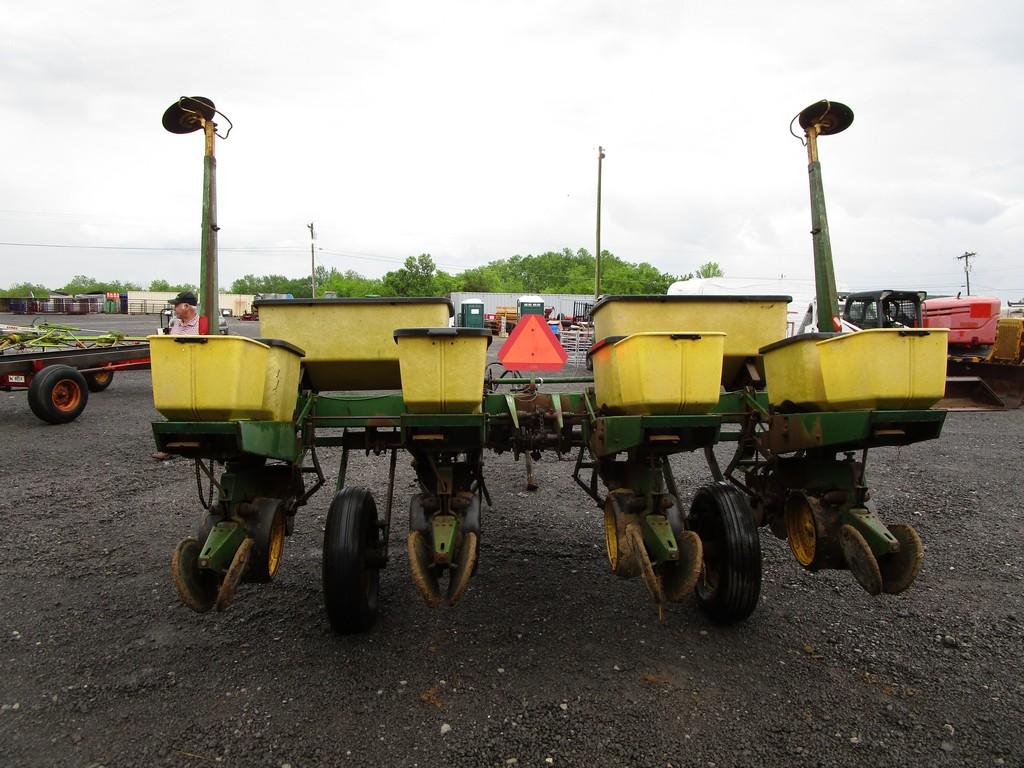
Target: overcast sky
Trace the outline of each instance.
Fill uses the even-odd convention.
[[[605,145],[602,246],[618,256],[678,274],[714,259],[730,277],[813,277],[805,150],[787,129],[795,113],[822,97],[845,102],[857,115],[850,129],[819,143],[837,279],[847,289],[902,287],[955,293],[965,281],[959,254],[974,250],[971,292],[1024,298],[1024,138],[1024,4],[1018,2],[645,2],[266,2],[3,1],[0,5],[0,117],[4,142],[0,203],[0,286],[26,281],[57,287],[79,273],[105,280],[198,282],[203,147],[201,134],[171,135],[161,127],[161,113],[181,95],[209,96],[235,127],[217,147],[221,285],[247,273],[305,275],[309,268],[309,221],[315,222],[322,264],[375,277],[399,266],[406,256],[427,253],[451,273],[513,255],[594,246],[597,148]]]

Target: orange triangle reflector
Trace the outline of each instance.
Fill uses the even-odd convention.
[[[509,370],[531,370],[545,371],[560,370],[567,362],[567,354],[541,315],[525,315],[519,321],[498,353],[498,360]]]

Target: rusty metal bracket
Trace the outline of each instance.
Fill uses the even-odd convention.
[[[588,448],[586,445],[581,445],[574,468],[572,476],[573,480],[595,501],[598,507],[604,507],[604,498],[600,496],[597,490],[597,461],[592,456],[589,462],[584,462],[584,455]],[[589,483],[585,483],[581,476],[581,471],[585,469],[590,469],[591,473]]]
[[[383,559],[385,564],[388,559],[389,538],[394,492],[394,487],[396,468],[397,450],[392,448],[390,457],[387,495],[385,501],[384,521],[382,525]]]
[[[895,551],[900,547],[897,540],[877,515],[871,502],[867,502],[864,507],[851,507],[841,512],[841,522],[850,525],[860,532],[877,558]]]

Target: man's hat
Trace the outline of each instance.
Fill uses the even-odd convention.
[[[186,303],[194,306],[198,304],[196,295],[190,291],[183,291],[174,298],[172,302],[175,306],[182,303]]]

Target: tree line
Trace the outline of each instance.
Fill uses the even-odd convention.
[[[368,278],[354,271],[318,266],[316,272],[317,296],[330,292],[339,297],[376,296],[441,296],[456,292],[543,293],[591,294],[594,290],[595,258],[585,249],[572,250],[567,248],[559,252],[551,251],[536,255],[514,256],[452,274],[438,268],[430,254],[408,257],[401,268],[388,272],[380,278]],[[601,291],[608,294],[664,294],[673,282],[700,277],[724,276],[719,263],[708,262],[685,274],[675,275],[661,271],[648,263],[629,263],[602,249],[601,266]],[[281,275],[246,275],[231,283],[231,293],[247,294],[289,293],[298,298],[311,297],[310,276],[291,278]]]
[[[5,290],[0,288],[0,296],[22,298],[44,298],[53,293],[59,293],[71,295],[106,293],[110,292],[125,293],[129,291],[180,292],[188,290],[197,291],[197,286],[185,283],[173,284],[166,280],[159,279],[151,281],[148,287],[129,281],[102,281],[85,275],[76,275],[67,284],[52,289],[44,285],[27,282],[14,284]]]
[[[430,253],[407,257],[403,266],[378,278],[368,278],[352,270],[343,271],[321,265],[316,268],[317,297],[330,293],[340,297],[378,296],[441,296],[460,291],[479,293],[485,292],[590,294],[594,291],[595,259],[586,249],[565,250],[501,259],[454,274],[438,269]],[[723,272],[718,262],[708,262],[682,275],[668,274],[645,262],[631,263],[602,250],[601,261],[601,291],[607,294],[664,294],[673,282],[700,277],[723,276]],[[311,276],[290,277],[274,274],[260,276],[249,274],[233,281],[226,292],[241,294],[291,294],[298,299],[311,297]],[[197,290],[197,285],[173,284],[165,280],[152,280],[147,288],[131,282],[103,281],[77,274],[70,282],[54,290],[71,295],[144,290],[167,291]],[[19,283],[0,293],[9,297],[48,296],[52,290],[40,284]]]

